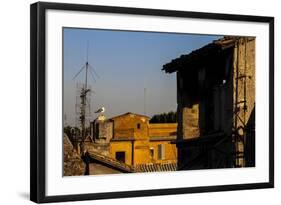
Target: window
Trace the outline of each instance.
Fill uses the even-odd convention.
[[[163,160],[165,157],[165,148],[164,144],[159,144],[158,147],[158,158],[159,160]]]
[[[137,124],[137,129],[140,129],[141,127],[140,123]]]
[[[119,151],[115,153],[115,159],[121,162],[125,163],[125,152],[123,151]]]
[[[95,126],[95,138],[98,139],[99,139],[99,123],[96,123]]]
[[[154,157],[154,149],[152,148],[150,148],[150,158],[153,159]]]

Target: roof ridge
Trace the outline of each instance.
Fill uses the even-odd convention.
[[[126,115],[127,115],[131,114],[145,117],[150,119],[150,117],[145,115],[131,112],[128,112],[121,114],[110,118],[108,119],[112,119]]]

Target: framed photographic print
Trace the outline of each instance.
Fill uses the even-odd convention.
[[[86,200],[190,193],[265,188],[274,188],[274,17],[220,14],[208,13],[104,6],[39,2],[31,5],[31,138],[30,199],[37,203],[82,200]]]

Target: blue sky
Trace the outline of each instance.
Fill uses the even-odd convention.
[[[152,116],[155,114],[164,112],[175,111],[177,106],[176,99],[176,74],[167,74],[161,70],[163,65],[178,57],[183,54],[187,54],[193,50],[201,47],[220,37],[218,36],[179,34],[148,32],[139,32],[87,29],[79,29],[65,28],[64,31],[64,100],[64,112],[67,117],[67,123],[73,125],[75,121],[76,83],[85,81],[85,72],[83,71],[77,78],[73,80],[75,75],[86,62],[87,50],[87,44],[89,44],[88,57],[88,61],[98,74],[99,78],[95,77],[95,82],[89,74],[88,81],[94,91],[91,95],[91,99],[92,119],[97,116],[92,112],[103,106],[106,108],[105,117],[110,117],[128,112],[144,114],[144,88],[146,88],[146,97],[145,104],[146,110],[145,115]]]

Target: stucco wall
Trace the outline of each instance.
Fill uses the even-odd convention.
[[[132,137],[140,139],[143,138],[147,138],[148,132],[148,117],[138,115],[131,113],[119,116],[112,118],[113,122],[114,120],[114,137],[117,138],[128,137]]]

